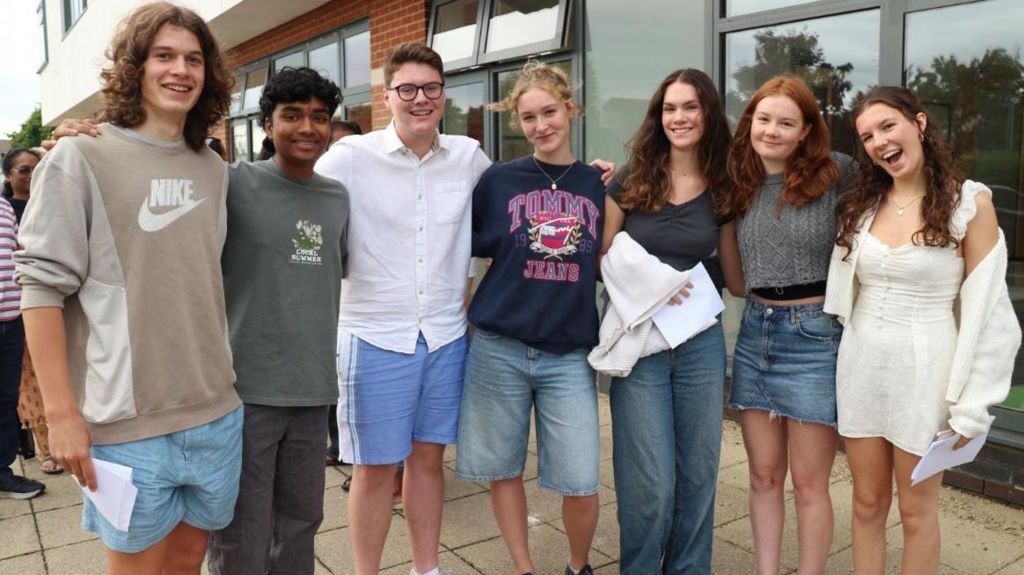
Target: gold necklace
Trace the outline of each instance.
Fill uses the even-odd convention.
[[[531,158],[537,168],[551,183],[550,189],[554,191],[558,189],[557,182],[561,180],[575,165],[575,161],[573,161],[565,171],[561,175],[554,179],[542,168],[534,155],[531,155]]]
[[[906,208],[921,200],[926,195],[922,194],[904,205],[900,206],[894,196],[889,196],[896,208],[896,213],[897,217],[901,217],[904,215]]]

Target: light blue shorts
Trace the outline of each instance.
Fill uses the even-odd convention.
[[[169,434],[127,443],[91,446],[93,458],[133,467],[133,484],[139,489],[127,532],[118,530],[101,515],[89,498],[84,497],[82,528],[99,534],[106,546],[115,551],[126,553],[140,552],[161,541],[181,522],[203,530],[216,530],[224,528],[232,521],[238,491],[241,463],[243,408],[239,407],[207,424]]]
[[[560,355],[537,350],[517,340],[477,329],[470,345],[459,435],[456,471],[462,478],[473,481],[494,481],[521,476],[524,470],[529,436],[531,410],[535,410],[537,432],[539,486],[569,496],[581,496],[595,494],[599,487],[600,440],[595,375],[587,361],[587,350],[582,349]]]
[[[464,335],[429,354],[422,333],[417,342],[415,353],[407,354],[381,349],[343,330],[339,330],[338,342],[339,394],[337,409],[341,459],[361,465],[381,465],[402,462],[411,454],[413,442],[452,444],[456,442],[468,339]]]
[[[824,313],[822,304],[787,306],[765,305],[748,298],[735,348],[729,404],[734,409],[754,409],[766,411],[773,417],[780,416],[803,422],[836,426],[837,419],[835,378],[838,346],[842,335],[842,327],[833,315]]]

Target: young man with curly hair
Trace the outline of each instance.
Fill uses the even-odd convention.
[[[208,130],[228,109],[230,77],[207,25],[189,10],[160,2],[139,7],[122,22],[107,53],[111,63],[101,74],[104,98],[102,134],[95,138],[68,138],[58,143],[37,169],[19,240],[24,248],[15,255],[27,336],[45,403],[53,455],[85,488],[98,488],[93,459],[130,466],[138,493],[127,531],[116,528],[86,499],[83,511],[83,529],[98,532],[108,549],[108,569],[114,574],[200,573],[209,531],[224,528],[232,519],[241,464],[242,414],[228,345],[220,258],[226,230],[226,173],[223,161],[204,145]]]
[[[322,520],[325,477],[324,439],[327,434],[327,407],[337,401],[335,350],[340,289],[347,253],[348,193],[339,182],[314,173],[313,166],[327,146],[331,133],[331,118],[342,100],[338,86],[310,68],[285,68],[269,79],[260,100],[260,117],[273,155],[270,160],[236,163],[229,168],[228,231],[222,261],[231,347],[237,376],[236,388],[244,403],[242,471],[234,519],[228,527],[212,534],[209,570],[215,575],[243,575],[257,573],[314,573],[314,537]]]

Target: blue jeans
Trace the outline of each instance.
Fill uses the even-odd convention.
[[[9,476],[12,472],[10,468],[17,456],[20,422],[17,414],[22,364],[22,357],[24,353],[25,335],[21,317],[13,320],[0,322],[0,474]]]
[[[613,433],[613,456],[621,550],[620,572],[625,575],[650,575],[654,573],[711,573],[714,506],[722,430],[723,393],[726,353],[722,327],[719,323],[679,346],[639,360],[628,377],[613,379],[610,392]]]

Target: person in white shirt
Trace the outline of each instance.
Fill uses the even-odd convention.
[[[349,274],[342,287],[338,342],[340,395],[338,407],[341,458],[355,465],[348,506],[356,574],[377,574],[392,515],[392,489],[397,463],[406,462],[404,500],[413,554],[413,575],[438,573],[438,550],[444,487],[442,462],[445,446],[456,441],[467,343],[464,301],[470,262],[470,192],[490,162],[475,139],[440,134],[438,129],[445,103],[442,61],[436,52],[418,43],[398,45],[385,65],[385,103],[394,119],[386,129],[341,139],[317,162],[316,172],[342,182],[350,192]]]

